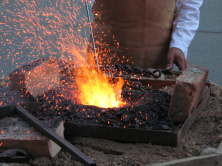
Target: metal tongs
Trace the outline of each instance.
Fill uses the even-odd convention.
[[[7,162],[17,162],[21,163],[23,162],[27,162],[29,158],[28,157],[25,151],[21,149],[12,149],[4,150],[0,149],[0,161]]]

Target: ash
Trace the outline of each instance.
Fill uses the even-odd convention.
[[[48,91],[43,95],[38,97],[37,99],[39,103],[39,110],[32,114],[41,120],[51,120],[51,119],[60,121],[83,124],[104,125],[116,127],[133,128],[139,129],[158,130],[174,131],[182,126],[182,124],[173,124],[168,118],[168,111],[171,99],[171,95],[165,92],[157,90],[146,90],[148,91],[134,90],[130,91],[130,93],[126,90],[123,91],[122,95],[124,99],[131,103],[129,106],[120,108],[100,108],[95,106],[91,106],[76,104],[77,102],[64,97],[67,96],[68,92],[65,92],[61,88]]]

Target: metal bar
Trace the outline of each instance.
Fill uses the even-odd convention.
[[[69,123],[65,123],[65,130],[64,132],[66,136],[83,137],[90,137],[106,139],[123,142],[136,143],[148,143],[159,144],[169,146],[177,146],[177,133],[175,132],[160,131],[141,129],[124,128],[120,127],[113,127],[98,125],[83,124]]]
[[[79,161],[83,164],[87,166],[96,166],[96,163],[84,154],[70,143],[64,139],[59,135],[49,128],[47,127],[43,124],[36,118],[24,109],[19,105],[15,107],[16,113],[18,114],[34,127],[40,131],[40,132],[53,141],[57,144],[63,149],[69,153]]]
[[[151,86],[155,89],[159,89],[166,86],[170,86],[175,85],[176,81],[166,80],[154,80],[143,78],[132,78],[129,80],[134,81],[138,81],[142,83],[142,85],[147,85],[148,83],[150,87]]]
[[[12,106],[0,107],[0,118],[9,117],[14,115],[15,113],[15,109],[14,111],[15,106],[14,105]]]
[[[95,57],[95,59],[98,70],[98,72],[100,68],[99,67],[97,53],[95,44],[94,35],[92,27],[91,19],[89,11],[88,2],[88,0],[85,0],[86,10],[87,10],[87,14],[89,25],[90,32],[92,39],[93,46]]]

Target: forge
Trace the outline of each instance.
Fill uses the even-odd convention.
[[[88,137],[103,138],[122,142],[143,143],[149,143],[172,146],[178,146],[184,135],[192,125],[196,118],[203,108],[210,94],[210,84],[206,82],[207,77],[209,70],[199,66],[191,66],[184,72],[173,72],[157,70],[143,70],[136,68],[135,74],[130,67],[121,67],[120,65],[104,66],[101,67],[100,75],[106,79],[99,79],[101,87],[104,80],[109,82],[116,93],[113,95],[123,104],[105,107],[103,102],[101,106],[82,103],[83,99],[83,91],[79,88],[77,80],[80,79],[82,84],[88,80],[94,78],[96,74],[95,67],[90,67],[86,70],[81,68],[73,69],[72,65],[62,62],[58,63],[56,59],[43,59],[18,69],[10,74],[10,85],[11,91],[18,91],[20,98],[16,100],[21,100],[21,96],[27,97],[26,103],[14,101],[9,104],[3,101],[0,108],[0,117],[12,116],[16,113],[18,113],[40,131],[59,145],[67,147],[67,143],[59,144],[62,138],[56,139],[57,136],[47,131],[41,130],[42,126],[37,123],[42,122],[64,122],[64,133],[65,137]],[[90,92],[87,96],[95,101],[99,101],[97,95]],[[88,70],[94,71],[92,76],[83,74]],[[20,105],[33,115],[30,116],[21,108],[15,105]],[[76,155],[82,161],[89,160],[81,156]],[[87,86],[91,86],[86,89],[89,91],[93,82]],[[157,75],[161,76],[161,79],[156,79]],[[40,121],[33,120],[32,116],[33,116]],[[82,163],[89,165],[91,161]],[[46,79],[46,73],[50,73]],[[110,91],[107,91],[111,97]],[[105,98],[103,95],[99,98]],[[52,73],[56,70],[56,74]],[[60,74],[57,73],[60,69]],[[96,78],[91,81],[96,81]]]

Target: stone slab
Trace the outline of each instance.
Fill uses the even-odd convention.
[[[176,80],[176,82],[173,94],[171,99],[169,111],[169,119],[174,122],[184,122],[189,117],[192,112],[192,110],[196,108],[200,102],[202,98],[202,94],[205,86],[209,71],[209,69],[205,67],[203,67],[196,65],[190,65]]]
[[[58,62],[56,58],[53,59],[49,58],[43,58],[21,67],[13,71],[9,74],[9,78],[11,81],[10,87],[13,90],[26,88],[30,93],[33,97],[37,97],[38,95],[43,93],[58,86],[59,86],[60,82],[59,67]]]
[[[52,158],[59,152],[61,148],[51,140],[46,137],[39,132],[33,127],[29,125],[29,123],[25,121],[20,117],[7,117],[0,119],[0,148],[3,149],[12,149],[16,148],[25,150],[28,155],[28,157],[32,158],[45,157]],[[63,122],[60,122],[56,123],[52,121],[53,122],[47,122],[46,125],[53,129],[55,132],[64,138],[64,127]]]

